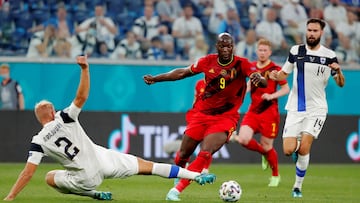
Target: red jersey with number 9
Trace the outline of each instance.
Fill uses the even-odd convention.
[[[246,89],[246,77],[249,77],[251,73],[256,72],[256,67],[249,62],[246,58],[242,58],[234,55],[233,58],[228,64],[223,64],[219,63],[217,54],[210,54],[201,58],[191,66],[191,71],[194,73],[204,73],[205,77],[205,89],[194,103],[193,108],[205,114],[211,115],[224,114],[230,113],[228,114],[238,113],[239,108],[243,102]]]

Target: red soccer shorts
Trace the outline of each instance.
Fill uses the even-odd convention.
[[[193,139],[198,141],[202,141],[207,135],[220,132],[225,132],[229,138],[235,129],[240,116],[237,112],[230,114],[209,115],[198,112],[193,110],[189,110],[186,115],[187,127],[184,133]]]
[[[276,138],[278,134],[279,128],[280,118],[279,114],[273,113],[275,114],[257,114],[253,112],[247,112],[244,117],[241,123],[241,126],[246,125],[250,127],[254,130],[254,134],[259,133],[264,136],[268,138]]]

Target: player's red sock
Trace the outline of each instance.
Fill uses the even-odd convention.
[[[265,156],[268,162],[270,167],[272,170],[272,176],[277,176],[279,175],[278,170],[278,158],[276,150],[273,147],[272,149],[267,152],[266,152]]]
[[[204,167],[205,166],[209,166],[212,160],[212,156],[210,152],[204,151],[200,151],[199,153],[193,162],[190,163],[187,169],[191,171],[197,172],[201,172]],[[191,182],[187,179],[181,179],[177,185],[176,184],[176,189],[180,192],[182,192],[190,183]]]
[[[209,168],[212,162],[212,158],[207,162],[205,163],[202,171],[203,173],[205,169],[207,171],[206,174],[209,170]]]
[[[242,145],[246,148],[250,150],[260,152],[258,153],[264,154],[265,152],[262,146],[253,138],[254,139],[251,139],[247,145]]]
[[[181,167],[184,168],[185,168],[186,165],[190,158],[190,157],[183,159],[180,158],[179,153],[181,152],[177,151],[174,161],[176,165]]]

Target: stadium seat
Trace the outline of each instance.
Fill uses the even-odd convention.
[[[15,26],[17,28],[22,28],[27,31],[27,30],[33,26],[33,22],[34,20],[30,12],[26,11],[24,11],[17,13],[18,14],[12,16],[14,20]]]
[[[116,24],[120,27],[121,26],[123,30],[127,30],[126,31],[130,30],[133,25],[134,22],[136,18],[136,16],[128,15],[128,13],[118,13],[120,14],[116,15],[114,20]]]
[[[0,43],[0,49],[5,50],[3,49],[8,49],[11,45],[11,38],[13,30],[12,23],[12,17],[10,12],[7,12],[3,10],[0,10],[0,28],[1,32]]]
[[[50,18],[50,12],[46,9],[37,9],[33,11],[32,12],[32,16],[36,25],[38,25],[44,22],[48,19]]]
[[[104,1],[102,0],[83,0],[84,4],[85,2],[86,7],[89,11],[93,11],[96,5],[99,4],[104,4]]]
[[[33,26],[33,18],[30,12],[26,11],[23,11],[18,14],[14,16],[13,17],[13,21],[15,25],[15,29],[11,34],[11,49],[15,51],[20,49],[24,49],[27,50],[28,43],[30,38],[32,34],[27,31]]]
[[[19,13],[23,10],[22,3],[20,0],[13,0],[12,2],[11,0],[10,7],[10,11],[11,15],[15,15]]]
[[[10,49],[5,49],[1,51],[1,55],[4,56],[14,56],[14,51]]]
[[[29,8],[29,10],[32,10],[40,8],[44,6],[44,4],[43,0],[28,0],[24,1],[25,4],[26,2]]]
[[[58,7],[58,3],[57,0],[45,0],[44,3],[45,5],[48,9],[50,13],[51,17],[55,17],[56,16],[56,12]],[[66,5],[65,3],[64,5]]]
[[[113,15],[115,16],[117,14],[124,13],[126,10],[126,4],[125,0],[120,1],[106,0],[105,1],[105,3],[104,1],[107,11],[107,12],[109,15]]]
[[[12,40],[11,46],[13,51],[26,50],[27,50],[29,42],[30,36],[30,35],[24,28],[18,27],[18,29],[17,27],[13,33],[12,32],[12,37],[11,42]]]
[[[140,13],[141,13],[143,9],[143,5],[141,0],[128,0],[127,5],[127,10],[129,14],[130,15],[134,17],[135,19],[139,17],[140,17]]]
[[[117,24],[118,32],[114,39],[114,42],[116,46],[120,41],[126,37],[126,32],[128,31],[124,26],[120,25]]]
[[[74,22],[74,23],[79,24],[81,23],[89,17],[88,12],[87,10],[78,10],[72,13],[72,18]]]

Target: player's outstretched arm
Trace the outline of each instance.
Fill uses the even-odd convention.
[[[269,77],[271,79],[277,81],[285,80],[288,76],[288,74],[281,70],[280,71],[274,70],[270,72]]]
[[[345,84],[345,78],[338,63],[333,63],[328,66],[333,70],[336,71],[336,75],[335,73],[334,78],[336,82],[339,87],[343,87]]]
[[[80,67],[81,67],[81,71],[80,80],[77,91],[76,96],[73,102],[78,108],[82,108],[88,97],[89,93],[90,86],[90,82],[89,65],[87,61],[87,57],[86,55],[84,56],[78,56],[77,58],[77,62]]]
[[[14,200],[18,193],[20,193],[22,189],[26,186],[31,179],[37,168],[37,165],[33,164],[34,163],[27,162],[24,169],[23,170],[20,174],[17,180],[13,186],[9,193],[4,199],[6,201],[10,201]]]
[[[149,85],[156,83],[156,82],[171,81],[179,80],[190,76],[193,76],[194,74],[195,73],[191,72],[190,66],[188,67],[182,68],[178,68],[171,71],[154,76],[148,75],[143,76],[144,82]]]

